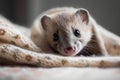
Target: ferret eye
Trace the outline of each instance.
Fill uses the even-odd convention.
[[[59,36],[58,33],[54,33],[53,36],[53,41],[58,41],[59,40]]]
[[[74,30],[74,34],[76,37],[80,37],[80,31],[77,29]]]

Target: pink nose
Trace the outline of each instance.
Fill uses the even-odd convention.
[[[67,54],[73,54],[75,52],[75,48],[73,47],[68,47],[64,49],[64,52]]]

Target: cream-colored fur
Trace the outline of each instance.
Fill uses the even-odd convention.
[[[98,24],[96,22],[91,16],[88,12],[89,22],[87,25],[83,25],[81,22],[77,22],[80,21],[78,17],[75,17],[78,19],[73,19],[72,17],[78,9],[70,7],[71,8],[65,7],[61,8],[54,8],[42,13],[35,21],[32,28],[32,39],[36,44],[38,46],[45,52],[55,52],[53,48],[52,49],[50,45],[51,45],[55,44],[54,43],[52,39],[53,36],[51,36],[56,30],[56,28],[61,27],[57,30],[61,30],[59,29],[63,28],[62,32],[63,31],[67,30],[66,31],[72,27],[69,26],[73,25],[73,27],[76,27],[80,29],[81,35],[84,40],[84,42],[87,42],[83,44],[85,45],[84,46],[88,45],[87,50],[86,49],[81,52],[84,56],[84,53],[88,53],[89,56],[89,53],[93,53],[94,55],[94,53],[98,55],[120,55],[120,38],[114,34],[107,30],[102,27]],[[48,28],[50,32],[49,31],[48,35],[46,35],[47,31],[44,30],[42,25],[41,24],[41,20],[43,17],[44,16],[48,16],[54,20],[52,21],[56,21],[57,25],[55,23],[51,25],[52,22],[46,21],[45,25],[46,24],[49,24]],[[61,16],[62,15],[66,16],[71,17],[71,19],[68,23],[61,19],[63,18],[57,16]],[[59,25],[60,25],[66,25],[62,27],[60,26]],[[91,40],[91,37],[95,39]],[[72,35],[74,34],[70,34],[68,35]],[[62,35],[65,36],[65,35],[66,34]],[[61,35],[63,34],[58,34]],[[57,51],[60,52],[62,51]],[[58,24],[57,22],[58,20]],[[51,46],[53,47],[55,46]],[[81,49],[80,51],[82,51]],[[89,43],[91,44],[88,44]],[[84,47],[83,48],[84,50]]]

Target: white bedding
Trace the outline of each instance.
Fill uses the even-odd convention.
[[[120,80],[120,69],[118,68],[106,68],[108,69],[100,68],[74,68],[70,67],[64,68],[37,68],[21,67],[1,67],[0,70],[0,80]]]

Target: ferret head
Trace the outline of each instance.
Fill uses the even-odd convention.
[[[83,9],[79,8],[81,9],[79,9],[72,13],[66,12],[61,13],[53,16],[48,16],[46,15],[41,18],[41,22],[42,26],[45,31],[45,35],[48,42],[51,47],[56,51],[63,55],[68,56],[74,56],[80,52],[86,45],[90,40],[92,34],[91,31],[91,27],[89,25],[89,15],[87,10]]]

